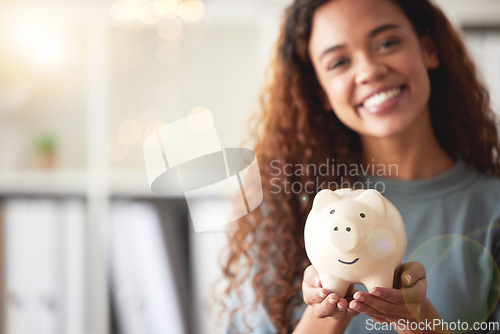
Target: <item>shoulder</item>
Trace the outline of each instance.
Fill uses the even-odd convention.
[[[474,171],[475,175],[474,181],[464,190],[468,200],[476,206],[480,207],[488,212],[496,213],[497,218],[497,222],[500,222],[500,178],[478,173]]]

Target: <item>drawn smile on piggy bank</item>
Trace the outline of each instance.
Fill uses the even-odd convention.
[[[359,258],[356,258],[356,259],[350,262],[348,262],[338,259],[339,262],[343,264],[349,265],[356,264],[354,263],[358,262]]]

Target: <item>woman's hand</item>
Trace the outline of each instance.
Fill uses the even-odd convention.
[[[311,306],[316,317],[321,318],[331,317],[335,319],[351,318],[359,313],[353,310],[348,307],[348,302],[345,298],[341,298],[335,293],[331,293],[326,289],[322,288],[318,273],[314,267],[311,265],[305,269],[302,286],[304,301]],[[349,297],[354,293],[352,285],[347,294]]]
[[[378,322],[383,323],[394,323],[397,325],[401,323],[412,322],[418,322],[422,320],[422,312],[424,303],[427,303],[426,296],[427,282],[425,268],[421,263],[415,262],[410,262],[402,265],[398,271],[395,280],[395,285],[397,289],[381,288],[375,288],[369,293],[358,291],[353,295],[354,299],[350,302],[349,307],[354,310],[368,315]],[[401,328],[399,333],[407,332]],[[436,317],[440,316],[436,313]]]

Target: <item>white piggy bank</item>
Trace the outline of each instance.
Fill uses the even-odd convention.
[[[350,285],[354,283],[360,283],[365,285],[369,291],[375,287],[393,288],[394,270],[400,265],[406,249],[407,239],[404,224],[400,213],[392,203],[375,190],[363,190],[341,189],[334,191],[323,189],[315,196],[312,208],[306,220],[304,235],[306,252],[312,264],[318,272],[323,287],[344,297]]]

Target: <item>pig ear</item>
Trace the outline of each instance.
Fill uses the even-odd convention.
[[[316,195],[313,202],[313,209],[321,209],[335,201],[339,200],[340,198],[339,196],[335,194],[332,190],[328,189],[324,189],[320,191],[316,194]]]
[[[377,190],[369,189],[364,191],[358,196],[357,196],[355,200],[364,204],[371,208],[375,212],[383,217],[386,215],[386,203],[384,198]]]

